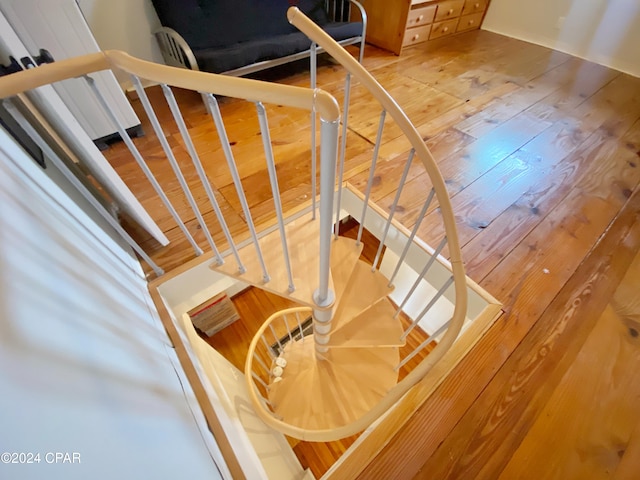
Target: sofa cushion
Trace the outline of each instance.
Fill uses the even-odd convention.
[[[290,33],[236,43],[225,47],[218,47],[193,50],[200,69],[212,73],[221,73],[262,61],[280,58],[310,49],[311,41],[302,33],[297,31],[294,33]],[[362,24],[357,22],[349,23],[341,22],[337,23],[326,23],[322,28],[337,41],[361,35],[362,31]]]
[[[162,25],[176,30],[187,42],[193,50],[217,47],[225,47],[243,42],[293,33],[298,30],[287,22],[286,11],[291,5],[295,5],[322,27],[329,22],[323,6],[325,0],[152,0],[154,6]]]

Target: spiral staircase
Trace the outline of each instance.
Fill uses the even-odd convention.
[[[432,156],[421,137],[402,110],[363,66],[293,6],[288,13],[289,20],[346,69],[342,123],[338,104],[332,95],[318,88],[302,88],[177,69],[141,61],[120,52],[109,51],[63,61],[8,76],[0,81],[0,97],[15,97],[28,104],[24,91],[66,79],[85,78],[136,160],[198,256],[203,253],[109,105],[88,75],[104,69],[121,70],[131,75],[135,88],[185,197],[207,239],[214,260],[209,267],[219,273],[292,300],[301,306],[275,313],[259,328],[248,349],[245,373],[250,399],[257,414],[267,425],[291,437],[313,441],[331,441],[361,432],[388,410],[442,358],[460,333],[467,311],[467,287],[453,214],[445,183]],[[282,210],[277,174],[264,102],[311,111],[311,131],[315,132],[315,116],[320,116],[319,195],[316,189],[316,145],[313,133],[310,150],[313,205],[303,215],[286,219]],[[255,101],[278,225],[268,231],[256,231],[230,144],[215,94]],[[382,108],[361,214],[355,219],[361,224],[356,240],[339,236],[349,101],[352,78],[370,93]],[[200,92],[215,127],[250,233],[250,240],[236,247],[203,164],[190,137],[169,85]],[[217,247],[146,95],[139,77],[159,83],[229,248],[222,251]],[[396,190],[395,200],[389,211],[382,212],[369,201],[384,127],[392,119],[410,152]],[[423,190],[424,198],[414,199],[417,214],[413,231],[404,230],[392,220],[410,170],[418,165],[427,172],[431,185]],[[160,277],[164,272],[77,180],[68,171],[66,176]],[[403,349],[412,331],[418,328],[425,315],[437,314],[436,303],[446,295],[455,306],[438,321],[438,328],[421,338],[415,348]],[[442,222],[443,239],[434,250],[424,246],[415,238],[423,218],[437,208]],[[384,219],[376,257],[371,264],[362,261],[362,232],[374,213]],[[447,274],[433,290],[425,293],[426,276],[435,263],[446,266]],[[5,106],[32,136],[39,136],[10,101]],[[393,293],[401,271],[410,281],[400,296]],[[396,264],[381,271],[387,252]],[[417,252],[422,264],[409,264],[408,259]],[[446,245],[449,262],[438,258]],[[399,376],[401,369],[410,365],[409,371]],[[408,305],[414,305],[414,313],[408,313]],[[57,163],[55,151],[48,154]]]
[[[336,298],[324,313],[334,312],[329,322],[316,322],[313,335],[300,335],[302,320],[312,316],[315,307],[314,292],[304,286],[313,285],[314,275],[309,279],[294,277],[295,284],[302,286],[289,293],[286,278],[273,278],[267,283],[246,273],[238,275],[228,263],[214,269],[253,285],[290,298],[304,306],[279,312],[268,320],[254,339],[251,350],[261,376],[254,375],[252,361],[247,364],[249,378],[257,378],[263,388],[276,417],[289,424],[302,429],[329,430],[352,423],[369,410],[397,383],[399,356],[398,347],[404,345],[402,325],[397,310],[388,296],[393,290],[385,276],[360,259],[363,244],[355,240],[339,236],[332,240],[330,260],[330,290]],[[291,254],[293,272],[318,272],[318,258],[312,254],[318,251],[319,223],[308,214],[290,224],[291,234],[289,238],[293,247],[300,248]],[[267,268],[282,265],[282,250],[267,246],[280,240],[278,231],[262,238]],[[240,250],[240,258],[250,258],[255,250],[250,246]],[[248,266],[247,272],[257,271]],[[276,345],[277,356],[271,346]]]
[[[261,238],[256,245],[248,245],[238,252],[245,263],[238,269],[231,263],[213,266],[216,271],[293,300],[302,306],[273,314],[255,335],[247,355],[245,374],[254,409],[268,425],[292,437],[312,441],[331,441],[362,431],[389,408],[432,367],[450,346],[459,332],[466,313],[465,281],[453,216],[444,183],[426,146],[398,105],[361,65],[296,9],[289,9],[289,20],[343,65],[348,72],[345,88],[345,119],[348,115],[350,76],[363,83],[383,107],[357,240],[345,238],[337,235],[338,214],[333,222],[330,215],[340,210],[343,158],[338,167],[337,191],[333,162],[321,163],[320,220],[314,210]],[[412,148],[390,213],[385,213],[386,225],[372,266],[360,259],[363,248],[361,239],[379,147],[387,113],[407,136]],[[389,279],[377,268],[396,206],[414,156],[421,159],[430,175],[433,187],[426,199],[413,232],[407,237],[395,269]],[[415,271],[413,284],[399,306],[390,299],[394,278],[404,261],[420,223],[435,196],[442,214],[446,236],[423,266]],[[402,325],[403,308],[414,294],[445,244],[449,247],[452,275],[433,297],[425,299],[426,306],[418,316],[410,319],[408,327]],[[452,283],[455,287],[455,311],[436,333],[422,336],[420,345],[402,358],[400,352],[408,335]],[[436,349],[400,380],[399,369],[442,334]],[[305,333],[301,319],[313,318],[313,333]],[[322,145],[322,151],[332,151],[331,143]]]

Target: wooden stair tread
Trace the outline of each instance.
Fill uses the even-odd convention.
[[[358,243],[356,240],[345,237],[339,237],[331,243],[331,260],[330,265],[336,297],[336,305],[338,305],[349,283],[353,270],[359,259],[364,247],[363,243]]]
[[[373,407],[397,383],[397,373],[394,369],[399,360],[398,348],[381,348],[369,350],[344,348],[332,350],[321,359],[316,357],[314,342],[309,338],[303,342],[294,342],[286,345],[283,355],[288,363],[284,370],[283,381],[271,385],[269,399],[273,406],[276,414],[289,424],[302,428],[316,430],[336,428],[351,423],[359,418]]]
[[[383,298],[369,308],[352,318],[348,323],[344,323],[332,333],[328,346],[333,348],[394,347],[404,346],[405,341],[400,338],[403,332],[400,318],[393,318],[397,310],[388,298]]]
[[[332,326],[332,332],[336,332],[356,317],[385,297],[391,294],[394,288],[388,286],[388,279],[377,270],[372,272],[371,266],[359,259],[354,267],[346,288],[342,297],[338,303]]]
[[[227,256],[223,265],[211,265],[212,269],[241,281],[308,306],[314,307],[313,293],[319,284],[319,219],[312,219],[312,213],[310,212],[285,224],[286,236],[295,288],[294,292],[289,292],[289,284],[279,230],[277,229],[260,238],[259,242],[270,279],[266,284],[263,280],[263,273],[255,246],[253,242],[239,249],[239,255],[246,268],[246,273],[239,273],[236,261],[232,255]],[[330,289],[335,290],[330,276]]]

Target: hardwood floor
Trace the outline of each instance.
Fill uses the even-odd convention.
[[[501,473],[500,479],[533,478],[530,472],[536,472],[536,478],[554,479],[637,478],[640,471],[640,456],[636,450],[640,445],[630,440],[640,432],[640,412],[637,407],[640,396],[640,343],[637,338],[640,325],[640,254],[637,254],[622,281],[602,313],[580,336],[577,353],[564,372],[554,373],[562,378],[549,377],[544,381],[552,391],[549,399]],[[558,435],[564,440],[556,443],[547,440]]]
[[[623,280],[640,248],[640,79],[544,48],[480,30],[408,50],[400,58],[368,46],[364,64],[405,110],[434,153],[451,193],[468,275],[504,304],[505,313],[423,406],[362,471],[361,478],[493,479],[498,478],[635,478],[640,460],[640,423],[632,405],[637,402],[638,319],[614,312],[622,288],[634,299],[640,290],[637,278]],[[269,107],[285,209],[293,209],[309,196],[309,180],[302,176],[309,160],[299,154],[308,116]],[[174,243],[163,250],[146,239],[145,246],[167,270],[194,256],[120,144],[108,151],[109,159]],[[373,110],[366,94],[356,85],[353,90],[345,179],[361,188],[366,180],[379,111]],[[394,128],[385,129],[372,197],[383,208],[389,208],[409,146]],[[221,104],[232,144],[242,154],[261,147],[253,106],[225,99]],[[239,166],[256,222],[269,222],[272,216],[267,187],[260,182],[265,162],[260,156]],[[219,146],[197,95],[179,94],[188,126],[200,151],[219,155]],[[204,238],[186,204],[180,201],[177,188],[151,134],[135,142],[155,160],[151,166],[170,191],[195,238],[206,248]],[[245,231],[243,216],[229,177],[212,161],[206,167],[234,235]],[[396,218],[410,228],[420,207],[414,200],[428,185],[421,170],[412,169]],[[176,154],[199,201],[206,197],[187,167],[188,155],[165,109],[159,112]],[[318,71],[319,85],[342,100],[342,75],[337,67],[327,62]],[[422,224],[419,234],[428,244],[438,237],[438,210],[434,207]],[[306,85],[309,75],[291,69],[281,82]],[[203,207],[204,218],[213,226],[211,207]],[[222,234],[213,228],[214,239],[223,243]]]

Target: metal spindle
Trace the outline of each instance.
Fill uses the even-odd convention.
[[[283,315],[283,321],[284,323],[289,337],[289,341],[292,342],[293,342],[293,338],[287,319],[287,314]]]
[[[298,327],[299,333],[300,331],[301,342],[304,342],[304,336],[302,324],[300,319],[299,312],[295,312],[296,319],[297,321]]]
[[[379,123],[375,146],[374,147],[372,162],[370,169],[369,177],[366,190],[362,214],[357,237],[357,243],[359,246],[360,243],[364,227],[366,213],[368,208],[368,203],[373,183],[374,175],[383,131],[386,114],[386,110],[382,110]]]
[[[343,112],[342,131],[340,147],[340,152],[338,178],[338,187],[336,211],[336,219],[334,227],[335,237],[339,237],[340,214],[343,182],[346,147],[347,134],[348,118],[350,98],[351,74],[347,73],[345,81],[345,88]]]
[[[393,203],[391,207],[383,233],[372,267],[372,271],[375,271],[376,266],[378,263],[387,235],[401,195],[412,161],[416,151],[412,149],[409,154],[400,182],[399,186],[396,192]]]
[[[264,344],[270,357],[272,360],[276,358],[276,356],[273,351],[271,347],[266,340],[265,336],[263,335],[260,337]],[[269,368],[268,371],[270,371]]]
[[[332,122],[321,119],[321,144],[320,199],[320,247],[319,258],[320,274],[318,290],[314,294],[314,302],[320,306],[325,306],[333,302],[333,298],[330,298],[329,289],[330,265],[330,259],[333,213],[333,206],[338,140],[338,132],[339,120]]]
[[[117,117],[96,85],[95,80],[91,77],[86,75],[83,77],[92,90],[97,99],[115,127],[132,155],[153,187],[159,197],[193,248],[197,255],[201,255],[202,251],[191,235],[175,209],[162,189],[158,182],[129,136],[121,122]]]
[[[171,89],[166,84],[162,84],[161,87],[168,105],[171,111],[182,138],[188,151],[200,180],[204,188],[208,198],[214,210],[231,246],[233,243],[230,239],[227,226],[210,184],[191,138],[176,100]],[[223,264],[224,262],[208,230],[205,233],[219,265]],[[239,258],[236,251],[236,258],[239,264],[240,262]]]
[[[132,74],[131,76],[134,86],[149,120],[168,160],[170,165],[201,228],[204,232],[210,246],[215,247],[208,228],[193,196],[189,188],[176,159],[169,145],[163,130],[158,120],[154,110],[138,77]]]
[[[238,250],[233,240],[229,229],[221,209],[213,191],[205,171],[194,146],[185,124],[179,108],[172,91],[168,86],[163,84],[162,87],[164,94],[176,122],[187,147],[202,185],[212,206],[230,248],[235,258],[240,273],[244,273],[246,270],[240,258]],[[218,263],[223,262],[220,257]]]
[[[311,121],[310,125],[311,131],[311,162],[312,212],[312,219],[316,219],[316,208],[317,186],[317,168],[316,121],[316,114],[315,103],[314,101],[311,111]],[[315,42],[312,42],[310,49],[310,80],[311,88],[315,91],[317,83],[317,46]]]
[[[210,92],[204,95],[206,108],[212,118],[217,129],[220,141],[236,190],[257,254],[263,273],[263,280],[266,284],[270,279],[264,260],[253,221],[240,178],[230,145],[217,100]]]
[[[269,387],[267,383],[262,380],[255,372],[251,372],[253,378],[257,381],[264,387],[267,392],[269,391]]]
[[[391,287],[396,276],[405,258],[427,210],[429,207],[435,194],[435,190],[432,189],[419,214],[415,225],[406,243],[402,253],[391,276],[389,281],[388,286]]]
[[[433,254],[429,259],[422,271],[417,278],[411,288],[394,315],[394,318],[396,318],[411,296],[415,291],[419,284],[423,279],[439,254],[447,243],[447,237],[445,236],[436,249]]]
[[[424,348],[430,344],[438,336],[449,326],[450,320],[443,325],[433,334],[431,335],[417,347],[394,368],[395,371],[397,371],[408,362]]]
[[[267,374],[270,374],[271,370],[267,366],[260,358],[257,354],[254,354],[253,358],[260,364]]]
[[[275,164],[267,118],[265,108],[261,102],[256,102],[257,109],[263,145],[271,187],[277,218],[286,269],[289,283],[288,288],[288,292],[292,292],[296,289],[293,280],[292,270],[287,240],[279,188]]]
[[[47,157],[65,177],[81,194],[118,233],[147,263],[154,271],[157,276],[162,276],[164,272],[144,251],[122,227],[119,223],[109,212],[91,193],[82,183],[66,166],[57,154],[53,151],[49,145],[27,120],[18,109],[12,100],[4,100],[2,103],[11,116],[46,155]]]
[[[283,346],[279,339],[276,335],[275,331],[272,324],[269,324],[269,327],[274,338],[279,347],[281,353],[283,350]]]
[[[252,383],[251,388],[253,388],[254,392],[255,392],[259,399],[263,404],[263,408],[266,410],[271,410],[272,416],[281,420],[283,418],[277,415],[272,411],[275,409],[273,404],[271,403],[269,399],[264,396],[255,383]]]
[[[434,296],[411,324],[405,331],[401,336],[401,340],[404,340],[411,331],[420,321],[424,316],[435,304],[442,296],[448,288],[453,284],[454,278],[451,276],[441,287]]]
[[[274,408],[272,403],[271,403],[269,399],[263,396],[261,396],[261,398],[265,405],[269,406],[272,410]],[[277,416],[275,417],[279,417],[280,420],[282,420],[282,417]]]

